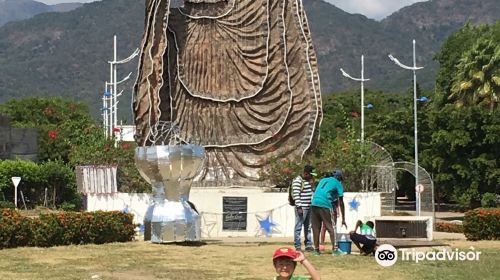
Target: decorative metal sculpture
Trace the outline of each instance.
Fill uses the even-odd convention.
[[[136,147],[135,159],[136,165],[140,173],[153,187],[153,201],[145,214],[145,239],[157,243],[184,241],[199,241],[201,237],[201,230],[200,218],[195,208],[189,201],[189,195],[192,179],[197,174],[205,159],[204,148],[198,145],[186,144],[179,142],[175,127],[168,123],[158,122],[153,131],[150,138],[151,146]]]
[[[146,26],[142,42],[138,77],[135,87],[134,109],[137,141],[140,146],[151,144],[150,137],[156,124],[161,121],[171,122],[179,127],[179,137],[183,142],[200,144],[205,148],[207,159],[195,181],[208,184],[243,185],[259,179],[259,171],[274,158],[299,157],[318,141],[320,123],[322,118],[320,86],[316,58],[306,17],[301,0],[185,0],[183,5],[167,0],[147,0],[146,5]]]

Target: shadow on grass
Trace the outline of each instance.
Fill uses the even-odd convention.
[[[201,241],[186,241],[182,242],[178,242],[166,243],[161,243],[161,245],[172,246],[177,246],[194,247],[199,247],[207,245],[207,242]]]
[[[443,217],[439,218],[439,220],[454,221],[462,221],[464,220],[464,216],[452,216],[448,217]]]

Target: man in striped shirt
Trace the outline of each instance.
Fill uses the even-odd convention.
[[[304,233],[304,242],[306,251],[312,251],[313,249],[312,245],[310,221],[311,198],[313,193],[312,184],[313,177],[317,176],[315,168],[310,165],[306,165],[302,174],[294,179],[292,183],[292,194],[295,201],[295,221],[294,244],[296,250],[301,250],[301,232],[303,227]]]

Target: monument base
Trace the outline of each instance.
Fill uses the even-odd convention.
[[[166,200],[162,202],[155,201],[152,205],[149,206],[145,216],[144,223],[145,228],[144,237],[145,240],[150,240],[154,243],[168,243],[190,241],[201,241],[201,231],[200,216],[193,210],[187,202],[172,202]]]
[[[374,218],[377,235],[378,238],[391,239],[407,239],[422,240],[433,241],[433,217],[429,216],[383,216]]]
[[[257,236],[270,237],[289,237],[293,238],[295,221],[294,207],[288,205],[288,192],[267,192],[259,188],[192,188],[190,194],[189,201],[193,203],[198,211],[201,230],[201,237],[208,239],[227,237],[253,237]],[[146,219],[146,212],[153,199],[151,194],[122,193],[102,195],[88,195],[87,211],[106,210],[120,210],[127,208],[134,216],[134,222],[140,224],[145,223],[144,240],[151,240],[152,236],[151,227],[152,218]],[[355,227],[357,220],[368,221],[381,216],[381,202],[380,193],[357,193],[345,192],[344,196],[346,220],[349,230],[339,225],[337,229],[339,234],[346,234]],[[169,242],[163,238],[158,237],[161,242]],[[173,239],[170,242],[179,242]],[[200,236],[197,231],[196,236]]]

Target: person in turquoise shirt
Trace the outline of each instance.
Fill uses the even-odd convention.
[[[276,280],[304,280],[308,279],[315,280],[320,280],[320,274],[315,268],[305,257],[303,253],[292,248],[283,247],[276,250],[273,255],[273,264],[278,275],[273,278]],[[302,264],[309,274],[310,276],[293,276],[297,263]]]
[[[335,241],[336,237],[334,210],[336,203],[338,202],[341,211],[342,219],[342,225],[347,227],[345,220],[345,211],[343,199],[344,190],[341,181],[342,177],[342,173],[340,170],[336,170],[328,176],[320,180],[315,190],[311,203],[311,215],[314,249],[313,255],[318,256],[320,253],[319,240],[322,223],[329,233],[332,244],[332,255],[341,255],[346,253],[338,249]]]

